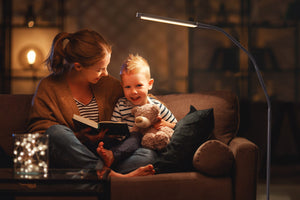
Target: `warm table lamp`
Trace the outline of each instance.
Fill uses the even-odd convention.
[[[32,50],[29,50],[27,54],[27,58],[28,64],[32,66],[35,62],[36,58],[36,52],[35,51],[31,49]]]
[[[254,58],[238,41],[225,31],[222,29],[218,27],[211,25],[196,22],[181,20],[153,15],[141,13],[136,13],[136,17],[143,20],[147,20],[157,22],[183,26],[191,28],[198,28],[214,30],[218,31],[222,33],[229,38],[232,42],[246,53],[251,61],[254,67],[257,74],[258,79],[265,95],[267,103],[268,108],[267,127],[267,153],[266,174],[266,194],[267,200],[269,199],[270,173],[270,169],[271,141],[271,103],[269,97],[267,93],[266,87],[261,74],[257,66],[256,62]]]
[[[31,70],[32,70],[33,84],[33,91],[34,91],[36,87],[35,83],[36,85],[37,76],[36,71],[38,70],[35,67],[35,65],[37,57],[36,51],[32,49],[30,49],[27,53],[27,61],[29,65]]]

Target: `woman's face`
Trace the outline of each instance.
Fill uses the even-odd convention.
[[[99,81],[102,76],[108,76],[108,73],[107,68],[110,62],[111,55],[109,54],[101,61],[100,61],[93,65],[88,67],[82,67],[82,74],[85,80],[86,80],[90,83],[95,84]]]

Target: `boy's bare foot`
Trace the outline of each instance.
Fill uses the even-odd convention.
[[[129,173],[124,175],[124,176],[128,177],[143,176],[154,175],[155,173],[155,171],[153,165],[149,164],[149,165],[144,166],[137,169]]]
[[[98,170],[97,172],[99,179],[106,179],[110,177],[130,177],[143,176],[154,175],[155,173],[155,171],[152,165],[150,163],[149,165],[141,167],[127,174],[122,174],[114,171],[106,167],[105,166],[102,170]]]
[[[99,155],[103,160],[106,166],[109,167],[111,166],[114,160],[114,157],[112,151],[108,150],[103,147],[104,145],[103,141],[102,143],[101,141],[98,145],[97,152]]]

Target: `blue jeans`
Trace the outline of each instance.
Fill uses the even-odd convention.
[[[140,167],[144,166],[148,164],[153,164],[155,161],[157,157],[157,156],[156,152],[150,149],[144,148],[138,148],[131,156],[115,166],[113,169],[114,170],[120,173],[127,173],[132,171]]]
[[[87,147],[80,142],[74,134],[71,129],[63,125],[54,125],[48,128],[46,132],[49,136],[49,147],[50,167],[61,168],[68,168],[91,169],[101,169],[104,167],[104,163],[100,157],[94,153]],[[113,170],[114,170],[120,173],[127,173],[147,164],[153,164],[157,156],[155,151],[148,149],[142,148],[138,148],[131,156],[115,166]]]

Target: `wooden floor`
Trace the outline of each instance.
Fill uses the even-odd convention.
[[[269,199],[272,200],[300,200],[300,163],[295,163],[297,164],[282,164],[272,165],[271,172],[270,183],[270,192]],[[266,182],[265,178],[260,178],[258,182],[257,191],[257,200],[266,200]]]

